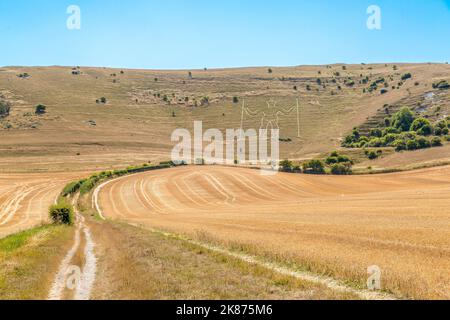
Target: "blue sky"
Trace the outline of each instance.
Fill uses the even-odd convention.
[[[0,0],[0,32],[1,38],[0,65],[60,65],[103,66],[131,68],[180,69],[249,66],[285,66],[309,64],[391,62],[450,62],[450,0],[249,0],[70,0]],[[369,5],[377,5],[381,8],[382,30],[369,30],[366,26],[367,17],[366,10]],[[81,8],[81,30],[67,30],[67,7],[73,3]]]

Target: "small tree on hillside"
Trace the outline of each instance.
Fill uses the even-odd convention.
[[[0,101],[0,118],[7,117],[9,115],[10,109],[10,104],[8,102],[1,100]]]
[[[323,163],[319,160],[312,160],[303,164],[303,169],[304,173],[311,174],[324,174],[325,172],[325,168]]]
[[[398,129],[405,132],[410,130],[411,126],[415,119],[413,112],[409,109],[409,108],[405,107],[398,112],[394,115],[393,120],[393,126]]]
[[[417,118],[419,119],[415,119],[410,128],[411,131],[415,131],[418,133],[417,134],[425,136],[431,135],[433,132],[433,127],[428,119],[422,118]]]
[[[288,172],[292,171],[293,165],[292,161],[286,160],[282,160],[284,161],[281,161],[279,165],[280,165],[282,171],[284,172]]]
[[[41,104],[40,104],[35,107],[35,114],[37,115],[41,115],[46,113],[46,106]]]

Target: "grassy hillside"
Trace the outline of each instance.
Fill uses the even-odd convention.
[[[8,67],[0,68],[0,98],[12,104],[9,115],[0,119],[0,171],[11,170],[11,162],[17,171],[84,169],[93,170],[167,159],[173,146],[169,138],[175,128],[191,128],[194,120],[203,120],[205,128],[240,128],[242,101],[253,110],[267,109],[266,101],[272,99],[285,108],[296,105],[296,98],[300,103],[300,137],[297,136],[297,117],[295,112],[279,117],[281,136],[293,140],[281,144],[282,158],[303,159],[339,147],[342,139],[355,126],[370,129],[383,119],[387,107],[392,112],[404,104],[435,118],[450,114],[450,90],[433,89],[433,83],[450,79],[450,67],[446,64],[390,64],[362,65],[305,66],[282,68],[257,68],[198,70],[167,71],[58,67],[34,68]],[[246,116],[244,128],[259,128],[261,117]],[[35,107],[38,103],[47,106],[45,114],[35,115]],[[412,74],[412,79],[402,80],[402,76],[408,73]],[[377,88],[370,85],[378,81]],[[388,90],[382,95],[381,89]]]

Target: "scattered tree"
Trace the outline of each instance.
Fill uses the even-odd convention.
[[[304,173],[311,174],[324,174],[325,172],[325,168],[323,163],[319,160],[312,160],[303,164],[303,169]]]
[[[35,107],[35,114],[37,115],[41,115],[46,113],[46,106],[41,104],[40,104]]]
[[[7,101],[1,100],[0,101],[0,118],[3,118],[8,116],[10,112],[10,105]]]

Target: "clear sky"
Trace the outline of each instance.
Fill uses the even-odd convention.
[[[34,0],[0,0],[0,65],[59,65],[104,66],[130,68],[178,69],[250,66],[287,66],[309,64],[392,62],[450,62],[450,0],[210,0]],[[81,30],[69,30],[65,23],[69,16],[66,12],[68,6],[73,4],[81,7]],[[381,30],[369,30],[365,24],[369,16],[366,12],[369,5],[378,5],[381,9]]]

